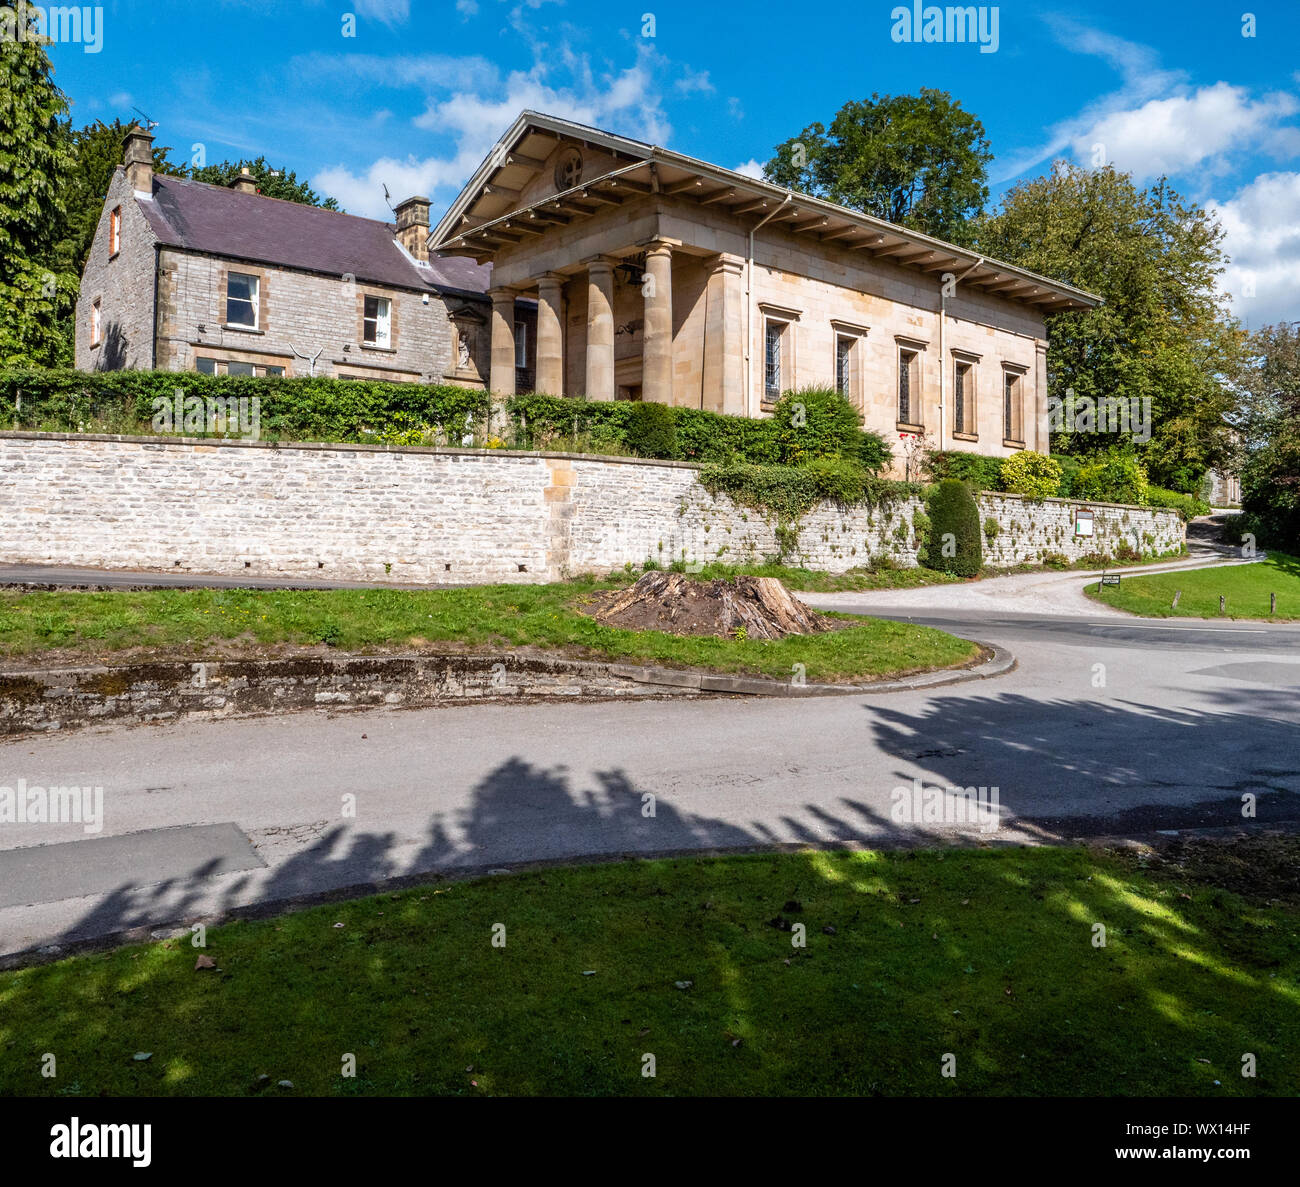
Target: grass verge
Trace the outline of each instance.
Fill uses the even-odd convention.
[[[856,619],[843,630],[771,641],[676,636],[656,631],[629,631],[603,626],[580,611],[585,600],[614,582],[589,580],[549,585],[499,585],[435,591],[381,589],[311,591],[167,590],[66,593],[0,591],[0,656],[63,663],[79,659],[108,660],[125,653],[176,654],[201,660],[211,654],[264,654],[273,647],[324,645],[349,651],[456,648],[482,650],[531,648],[572,656],[789,678],[798,663],[809,680],[834,681],[882,678],[970,662],[980,654],[976,644],[927,627],[873,619]]]
[[[184,937],[0,974],[0,1093],[7,1095],[527,1095],[867,1094],[910,1095],[1280,1096],[1300,1093],[1300,913],[1293,901],[1256,902],[1199,880],[1189,867],[1077,848],[1044,847],[688,858],[567,868],[413,889],[210,930],[206,952],[217,968],[196,972],[196,951]],[[45,1052],[57,1053],[57,1077],[40,1076]],[[1243,1052],[1256,1056],[1257,1077],[1241,1076]],[[807,947],[792,945],[794,923],[806,925]],[[956,1078],[940,1075],[945,1054],[955,1055]],[[348,1053],[356,1057],[356,1077],[341,1075]],[[655,1077],[641,1075],[647,1053],[655,1058]],[[1285,859],[1293,885],[1297,848]]]
[[[1211,567],[1145,576],[1123,576],[1120,586],[1087,585],[1084,593],[1115,608],[1146,617],[1190,617],[1300,621],[1300,558],[1282,553],[1271,553],[1267,559],[1254,564]],[[1277,594],[1276,612],[1270,616],[1270,594]],[[1226,600],[1224,613],[1220,614],[1219,599],[1222,594]],[[1175,609],[1172,599],[1179,590],[1182,595]]]

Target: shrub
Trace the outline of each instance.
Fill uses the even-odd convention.
[[[856,408],[837,389],[824,387],[808,387],[785,393],[775,405],[770,418],[776,429],[780,452],[777,460],[783,464],[794,465],[821,458],[838,457],[857,458],[863,448],[861,418]]]
[[[991,542],[996,539],[1000,532],[1000,526],[996,518],[992,517],[987,517],[984,522],[983,527],[985,537]]]
[[[997,491],[1002,489],[1002,459],[964,451],[933,451],[928,455],[927,470],[932,481],[940,482],[946,479],[956,479],[965,482],[973,491],[992,490]]]
[[[982,563],[982,553],[978,510],[971,490],[964,482],[950,478],[942,481],[928,492],[926,501],[931,527],[929,539],[921,560],[926,567],[964,577],[978,576]]]
[[[625,442],[632,453],[640,457],[664,459],[674,458],[676,451],[676,439],[673,409],[666,405],[653,402],[638,402],[632,404],[626,423]]]
[[[1181,518],[1185,522],[1198,516],[1208,515],[1211,509],[1208,503],[1196,495],[1182,493],[1153,486],[1149,486],[1147,493],[1147,506],[1177,510]]]
[[[1060,489],[1061,467],[1053,458],[1030,450],[1023,450],[1013,454],[1002,462],[1001,469],[1002,490],[1032,498],[1046,498],[1056,495]]]
[[[1052,455],[1061,470],[1060,482],[1058,492],[1059,497],[1068,498],[1075,496],[1075,483],[1081,464],[1077,458],[1064,454]]]
[[[1081,465],[1074,478],[1072,496],[1077,499],[1140,505],[1145,504],[1148,488],[1146,470],[1134,458],[1118,454],[1112,454]]]

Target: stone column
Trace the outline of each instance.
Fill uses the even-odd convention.
[[[549,271],[538,279],[539,300],[537,314],[536,367],[535,388],[537,392],[558,396],[563,395],[562,306],[561,294],[564,276]]]
[[[489,386],[492,391],[503,396],[515,395],[515,352],[514,319],[516,291],[510,288],[496,288],[488,291],[492,302],[491,327],[491,353]]]
[[[613,260],[605,256],[598,256],[586,261],[588,268],[588,293],[585,396],[592,400],[613,400],[615,396],[614,359],[613,276]]]
[[[671,263],[673,246],[663,241],[655,241],[648,246],[646,254],[646,276],[651,283],[642,287],[645,297],[642,396],[645,401],[672,405],[673,401],[673,327]]]
[[[719,413],[744,415],[744,303],[743,282],[744,258],[722,253],[712,263],[707,286],[703,374],[703,409]]]

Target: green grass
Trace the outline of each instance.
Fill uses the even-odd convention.
[[[479,1094],[681,1095],[749,1094],[1285,1096],[1300,1093],[1300,940],[1295,900],[1264,904],[1203,883],[1177,867],[1162,871],[1084,848],[1010,848],[660,860],[560,869],[414,889],[211,930],[206,950],[219,970],[194,971],[197,952],[184,937],[0,975],[0,1095],[277,1095],[285,1078],[296,1095]],[[806,925],[807,948],[792,947],[792,933],[768,925],[777,916]],[[1257,1057],[1257,1079],[1239,1074],[1247,1051]],[[956,1079],[939,1075],[944,1054],[956,1055]],[[55,1079],[39,1074],[47,1051],[58,1058]],[[347,1053],[356,1055],[356,1078],[340,1076]],[[654,1079],[640,1074],[647,1052],[657,1060]],[[1093,946],[1095,923],[1106,925],[1106,946]],[[505,924],[505,948],[491,945],[496,924]]]
[[[1271,553],[1266,560],[1253,564],[1189,570],[1139,577],[1124,576],[1119,586],[1088,585],[1085,590],[1088,595],[1118,609],[1149,617],[1187,617],[1247,619],[1270,619],[1270,594],[1277,593],[1277,609],[1271,621],[1300,621],[1300,558],[1282,553]],[[1219,595],[1226,596],[1226,612],[1220,616]],[[1181,589],[1182,596],[1176,609],[1172,605],[1175,593]]]
[[[852,627],[822,634],[769,641],[675,636],[661,632],[619,630],[599,624],[574,608],[611,583],[590,580],[551,585],[503,585],[439,591],[375,590],[283,591],[213,590],[77,593],[0,591],[0,657],[31,657],[45,653],[106,658],[131,648],[203,658],[207,650],[231,643],[251,652],[278,644],[326,644],[347,651],[456,645],[481,650],[530,647],[564,654],[788,678],[799,663],[810,681],[874,678],[965,663],[979,654],[976,645],[931,628],[872,619],[855,619]]]

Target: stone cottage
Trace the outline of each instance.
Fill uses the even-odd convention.
[[[76,366],[84,371],[131,368],[268,376],[323,376],[482,386],[486,383],[490,305],[486,293],[489,269],[465,258],[429,259],[429,200],[415,196],[397,205],[394,225],[263,196],[247,174],[228,189],[153,172],[152,136],[135,127],[126,139],[125,163],[115,172],[83,274],[76,324]],[[530,302],[520,301],[518,339],[525,343],[535,315]],[[532,386],[531,355],[521,346],[516,384]]]
[[[537,301],[535,387],[553,394],[648,400],[747,416],[761,416],[786,389],[835,384],[861,409],[866,427],[886,435],[923,434],[931,447],[964,449],[999,456],[1024,448],[1047,452],[1047,317],[1055,312],[1093,308],[1099,297],[922,234],[656,146],[526,110],[501,138],[431,234],[429,249],[445,257],[458,255],[492,266],[491,388],[508,393],[516,388],[517,299],[529,296]]]

